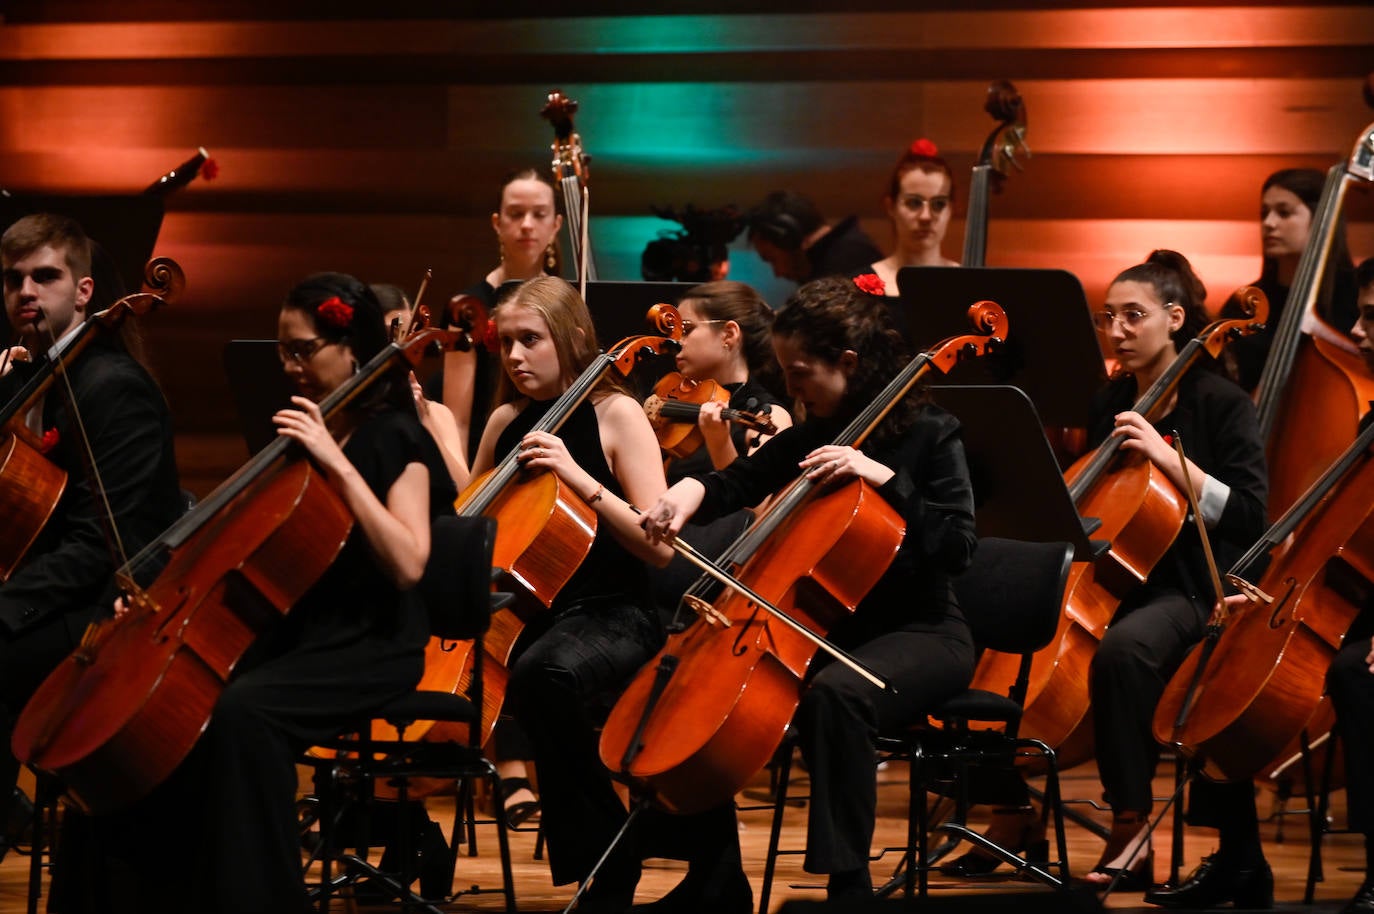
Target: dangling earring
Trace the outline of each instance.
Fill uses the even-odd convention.
[[[505,258],[504,245],[500,239],[498,239],[498,254],[500,263],[504,264]]]
[[[360,366],[355,357],[352,361],[352,374],[354,375],[358,374],[360,370]]]
[[[555,248],[552,240],[546,248],[544,259],[544,263],[547,270],[553,270],[556,265],[556,257]]]

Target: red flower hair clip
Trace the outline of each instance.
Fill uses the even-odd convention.
[[[922,156],[930,158],[936,158],[939,154],[939,150],[935,143],[927,138],[922,137],[914,141],[910,144],[909,151],[912,155]]]
[[[484,323],[482,342],[485,349],[490,353],[498,353],[500,350],[500,342],[496,326],[494,320],[487,319]]]
[[[351,324],[354,308],[335,295],[321,303],[316,311],[319,320],[337,329],[344,330],[348,329]]]
[[[199,174],[206,181],[214,181],[218,176],[220,171],[220,167],[217,161],[213,158],[208,158],[202,163]]]
[[[868,294],[877,296],[881,296],[885,295],[885,284],[879,276],[873,273],[859,275],[853,278],[853,282],[859,290]]]
[[[56,447],[60,440],[60,434],[55,426],[44,431],[41,437],[39,448],[39,452],[44,455],[48,454]]]

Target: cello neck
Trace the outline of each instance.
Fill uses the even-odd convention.
[[[961,266],[970,267],[983,267],[986,261],[987,231],[990,180],[992,165],[980,164],[973,167],[969,195],[968,214],[966,222]]]

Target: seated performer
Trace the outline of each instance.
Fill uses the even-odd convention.
[[[0,796],[9,801],[20,766],[10,750],[15,718],[44,678],[76,647],[89,623],[107,615],[114,598],[114,571],[125,560],[110,547],[108,527],[116,528],[127,556],[135,553],[177,518],[183,507],[174,460],[171,417],[158,385],[131,351],[138,352],[136,329],[127,319],[119,333],[95,330],[90,343],[64,370],[71,387],[59,376],[28,414],[11,417],[11,425],[26,426],[42,444],[45,457],[67,473],[67,482],[53,512],[15,570],[0,587]],[[91,276],[92,244],[75,220],[42,213],[19,219],[0,238],[6,316],[18,344],[0,356],[0,403],[9,403],[56,342],[79,329],[88,316],[95,289]],[[104,486],[103,495],[85,464],[92,459]],[[16,361],[22,353],[35,361]]]
[[[835,276],[799,288],[777,316],[772,343],[789,390],[805,410],[806,421],[783,432],[754,453],[714,472],[696,474],[677,483],[643,515],[642,525],[654,542],[672,538],[692,519],[706,519],[759,502],[803,473],[819,484],[866,481],[905,518],[906,533],[895,559],[855,612],[832,632],[829,639],[890,682],[894,691],[882,691],[844,665],[817,657],[795,719],[812,786],[805,870],[828,875],[829,898],[871,898],[869,855],[876,804],[876,734],[896,730],[924,717],[927,711],[967,686],[974,666],[970,632],[955,600],[949,578],[969,565],[975,545],[972,494],[956,420],[917,395],[898,402],[861,449],[829,444],[908,362],[884,301],[863,293],[849,280]],[[732,829],[715,837],[718,854],[738,870],[738,838]],[[713,892],[689,876],[684,889],[709,899]],[[730,891],[730,876],[717,859],[712,876]],[[692,910],[689,895],[684,906],[664,906],[669,910]]]

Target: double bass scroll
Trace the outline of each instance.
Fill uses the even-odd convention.
[[[1000,189],[1000,181],[1014,168],[1019,171],[1023,167],[1017,156],[1031,157],[1026,143],[1027,115],[1024,101],[1009,80],[996,80],[989,85],[984,108],[998,123],[984,141],[972,173],[961,267],[981,267],[986,265],[989,193]]]

